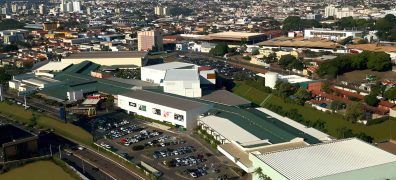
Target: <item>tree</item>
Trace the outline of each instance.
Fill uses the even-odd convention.
[[[379,102],[379,101],[376,96],[377,95],[370,94],[368,96],[367,94],[364,98],[365,103],[371,106],[377,106]]]
[[[360,139],[366,142],[371,143],[373,142],[374,138],[362,132],[355,135],[355,136]]]
[[[306,101],[310,99],[311,99],[311,93],[307,91],[307,90],[303,88],[299,88],[294,95],[296,98],[298,104],[303,105],[305,102]]]
[[[337,100],[335,100],[331,102],[330,107],[331,110],[334,111],[340,110],[345,108],[346,104],[344,102]]]
[[[290,96],[292,93],[293,95],[293,87],[290,83],[279,81],[278,81],[275,86],[278,95],[284,98]]]
[[[254,170],[254,174],[256,174],[259,178],[261,180],[271,180],[271,178],[266,175],[262,172],[262,168],[260,167],[259,167]]]
[[[340,44],[342,45],[351,44],[353,39],[353,37],[351,36],[350,36],[346,37],[346,38],[339,41]]]
[[[369,54],[368,57],[367,67],[375,71],[386,71],[391,69],[392,67],[392,65],[390,55],[384,52],[373,52]]]
[[[108,113],[108,111],[113,109],[114,105],[114,96],[110,95],[107,95],[105,103],[106,110]]]
[[[354,102],[350,104],[347,107],[345,116],[347,120],[351,120],[352,122],[356,122],[358,120],[363,118],[364,116],[364,109],[362,104],[358,102]]]
[[[266,58],[266,59],[265,63],[269,64],[277,61],[277,57],[275,52],[271,52]]]
[[[259,50],[257,49],[256,49],[252,51],[252,55],[256,55],[260,54]]]
[[[6,72],[4,68],[0,68],[0,84],[4,84],[8,82],[10,79],[11,81],[12,76]]]
[[[221,44],[218,44],[214,47],[216,48],[211,49],[209,53],[216,56],[224,56],[227,52],[228,54],[228,45],[224,43],[219,43]]]
[[[351,129],[348,128],[344,126],[344,127],[339,128],[335,131],[337,131],[337,137],[340,138],[347,138],[354,137],[354,135]]]
[[[392,100],[396,100],[396,87],[393,87],[391,88],[386,91],[385,90],[384,96],[389,99]]]
[[[302,19],[298,16],[288,16],[283,22],[283,30],[288,31],[300,31],[306,28],[319,27],[321,27],[321,25],[318,21],[314,20],[308,20]]]
[[[381,83],[381,81],[376,81],[375,84],[371,85],[371,90],[370,94],[372,94],[376,96],[381,95],[379,96],[383,96],[384,92],[385,92],[386,86]]]
[[[233,76],[234,80],[239,81],[243,81],[248,79],[249,77],[246,73],[242,72],[236,72]]]
[[[302,62],[303,61],[298,60],[296,57],[289,54],[288,55],[284,55],[280,58],[279,62],[278,62],[282,69],[289,70],[295,69],[302,70],[304,66]]]

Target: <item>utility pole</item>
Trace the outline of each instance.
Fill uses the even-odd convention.
[[[3,100],[3,86],[4,85],[0,84],[0,102],[4,101]]]
[[[24,95],[24,104],[26,110],[27,108],[27,104],[26,95]]]
[[[83,171],[83,174],[85,174],[85,169],[83,159],[81,159]]]
[[[50,154],[52,158],[53,153],[52,152],[52,147],[50,143]]]
[[[58,146],[59,152],[59,158],[62,159],[62,154],[60,145]]]

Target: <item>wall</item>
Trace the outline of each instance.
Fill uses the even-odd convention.
[[[202,96],[202,92],[200,86],[200,81],[198,80],[196,81],[165,81],[164,84],[164,92],[169,93],[175,94],[187,97],[200,97]]]
[[[141,80],[153,83],[160,84],[161,84],[165,76],[166,70],[158,70],[142,67],[141,70]]]
[[[207,111],[211,107],[209,106],[204,107],[187,111],[176,109],[160,105],[132,98],[120,95],[118,97],[118,106],[122,109],[126,110],[128,113],[133,112],[146,117],[160,121],[170,122],[175,125],[179,125],[184,127],[188,129],[193,129],[197,124],[197,117],[201,114]],[[176,112],[178,115],[183,115],[184,121],[175,120],[174,116]],[[162,114],[158,115],[153,113],[153,108],[160,109]],[[146,106],[146,111],[139,110],[139,106],[143,105]],[[129,102],[136,103],[136,107],[134,107],[129,105]],[[165,112],[170,112],[167,116]]]
[[[140,67],[144,65],[144,60],[141,58],[102,58],[88,59],[90,58],[74,59],[68,58],[66,59],[62,59],[62,63],[67,63],[78,64],[84,61],[92,61],[92,62],[97,64],[110,66],[113,65],[133,65],[138,66]]]

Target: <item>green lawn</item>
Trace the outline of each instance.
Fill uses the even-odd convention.
[[[297,104],[286,103],[279,97],[274,95],[269,98],[266,102],[266,104],[272,104],[280,106],[286,110],[294,108],[298,110],[305,120],[311,121],[315,121],[319,119],[325,121],[326,125],[327,133],[337,138],[337,129],[345,126],[353,130],[354,134],[355,133],[363,132],[373,137],[375,142],[386,140],[391,138],[396,139],[396,120],[389,120],[382,123],[368,126],[363,125],[359,124],[354,124],[350,122],[343,119],[342,115],[338,114],[327,113],[314,109],[308,105],[304,106],[295,105]],[[237,83],[233,90],[234,93],[239,95],[249,100],[250,100],[256,104],[260,105],[262,102],[269,94],[259,90],[251,87],[243,83]]]
[[[60,167],[51,161],[37,161],[12,170],[3,174],[0,175],[0,179],[5,180],[55,180],[53,179],[60,180],[74,180],[74,178],[67,173]]]
[[[92,143],[92,137],[90,133],[79,127],[69,123],[63,123],[62,121],[45,116],[35,112],[38,118],[37,125],[46,128],[54,129],[58,133],[72,139],[88,145]],[[22,106],[14,105],[16,104],[9,104],[4,102],[0,104],[0,113],[8,116],[21,122],[29,123],[32,117],[33,112],[29,110],[25,110]]]

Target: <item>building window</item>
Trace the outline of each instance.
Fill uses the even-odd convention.
[[[161,115],[161,110],[156,108],[153,108],[152,110],[153,114],[160,115]]]
[[[129,106],[136,107],[136,103],[130,102],[129,101]]]
[[[179,114],[174,113],[176,114],[174,114],[174,119],[180,121],[184,121],[184,116]]]
[[[140,105],[139,108],[139,110],[144,111],[146,111],[146,106],[144,105]]]

